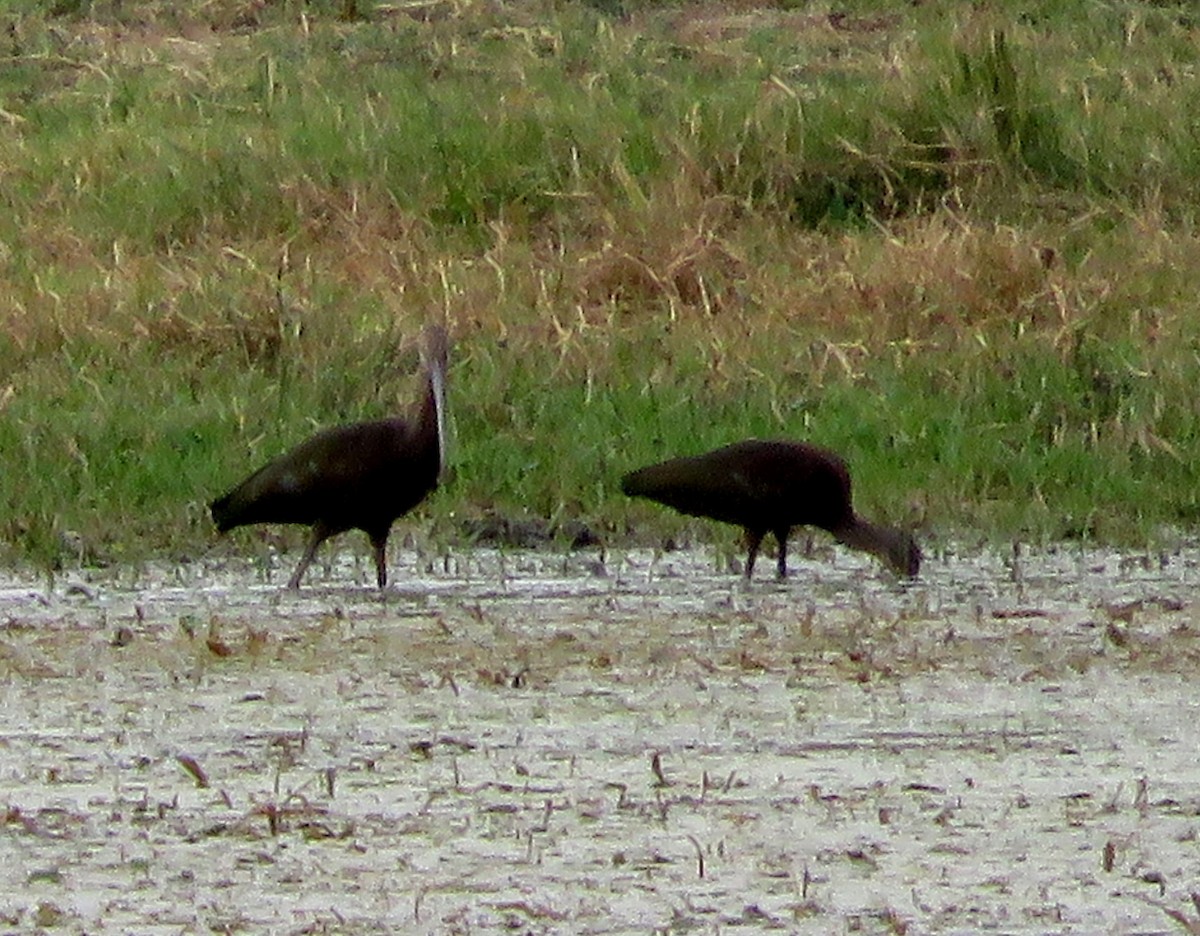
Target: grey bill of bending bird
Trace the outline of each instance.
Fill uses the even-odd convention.
[[[423,351],[425,390],[416,420],[393,418],[334,427],[321,431],[265,465],[209,506],[219,533],[242,526],[263,523],[298,524],[312,527],[306,549],[287,586],[297,589],[320,544],[330,537],[352,529],[364,530],[372,544],[379,588],[387,586],[386,545],[392,523],[415,507],[437,487],[445,469],[445,392],[448,351],[448,336],[440,326],[429,326]]]
[[[868,522],[853,511],[849,470],[843,460],[831,451],[801,442],[744,440],[700,455],[672,459],[628,473],[622,480],[622,490],[627,495],[647,498],[689,515],[712,519],[744,527],[748,548],[745,576],[750,579],[759,548],[767,532],[773,533],[778,542],[778,574],[786,577],[786,542],[793,526],[810,525],[829,531],[841,544],[876,555],[899,575],[913,577],[919,573],[922,554],[912,535],[905,531]]]

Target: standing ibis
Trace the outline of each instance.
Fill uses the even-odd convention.
[[[876,555],[900,576],[917,576],[922,552],[909,532],[868,522],[853,512],[850,475],[844,461],[835,453],[809,444],[796,442],[746,440],[701,455],[675,458],[628,473],[622,480],[622,491],[629,496],[645,497],[686,514],[743,526],[748,546],[745,575],[749,580],[761,542],[768,531],[778,540],[778,574],[786,577],[786,542],[793,526],[810,525],[829,531],[841,544]]]
[[[306,549],[287,587],[296,589],[322,541],[353,528],[365,531],[372,544],[379,588],[386,587],[386,544],[393,521],[409,512],[437,487],[445,467],[445,388],[449,340],[441,326],[428,326],[423,357],[425,392],[415,420],[392,418],[327,428],[265,465],[210,505],[212,516],[220,533],[245,525],[264,523],[298,524],[312,527]]]

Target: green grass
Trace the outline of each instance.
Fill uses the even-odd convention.
[[[205,501],[318,426],[411,408],[420,325],[445,317],[453,334],[451,403],[456,426],[455,481],[423,510],[451,538],[458,520],[488,511],[587,521],[615,541],[651,540],[692,524],[619,495],[620,473],[641,463],[756,435],[814,439],[847,455],[863,513],[919,527],[923,538],[975,535],[1141,542],[1197,523],[1199,291],[1200,81],[1193,65],[1195,17],[1189,6],[1130,2],[995,4],[957,20],[905,3],[738,5],[572,2],[430,5],[426,19],[371,4],[246,4],[225,0],[193,14],[153,2],[10,4],[0,16],[0,122],[0,556],[53,564],[73,530],[96,560],[195,554],[211,540]]]

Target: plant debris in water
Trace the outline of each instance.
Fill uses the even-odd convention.
[[[220,563],[0,581],[4,840],[0,874],[0,918],[14,927],[125,930],[657,932],[714,931],[1012,932],[1150,930],[1195,926],[1200,731],[1188,700],[1200,652],[1194,602],[1200,550],[1131,555],[1074,549],[996,554],[939,550],[915,584],[899,584],[867,559],[837,551],[799,560],[791,580],[744,583],[705,553],[635,551],[596,557],[482,549],[436,560],[410,551],[394,558],[397,584],[382,596],[369,587],[370,562],[348,558],[295,595],[281,588],[289,561]]]

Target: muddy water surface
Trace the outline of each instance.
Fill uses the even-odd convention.
[[[85,932],[714,933],[718,932],[1039,933],[1188,932],[1200,909],[1200,688],[1200,549],[1125,555],[1067,547],[1021,555],[952,551],[930,556],[919,582],[902,586],[866,560],[840,551],[797,557],[790,581],[742,583],[706,554],[469,552],[434,560],[411,552],[392,555],[393,586],[381,599],[361,558],[314,570],[298,595],[282,590],[293,556],[265,580],[262,566],[221,562],[39,577],[0,572],[0,808],[0,920],[6,928]]]

